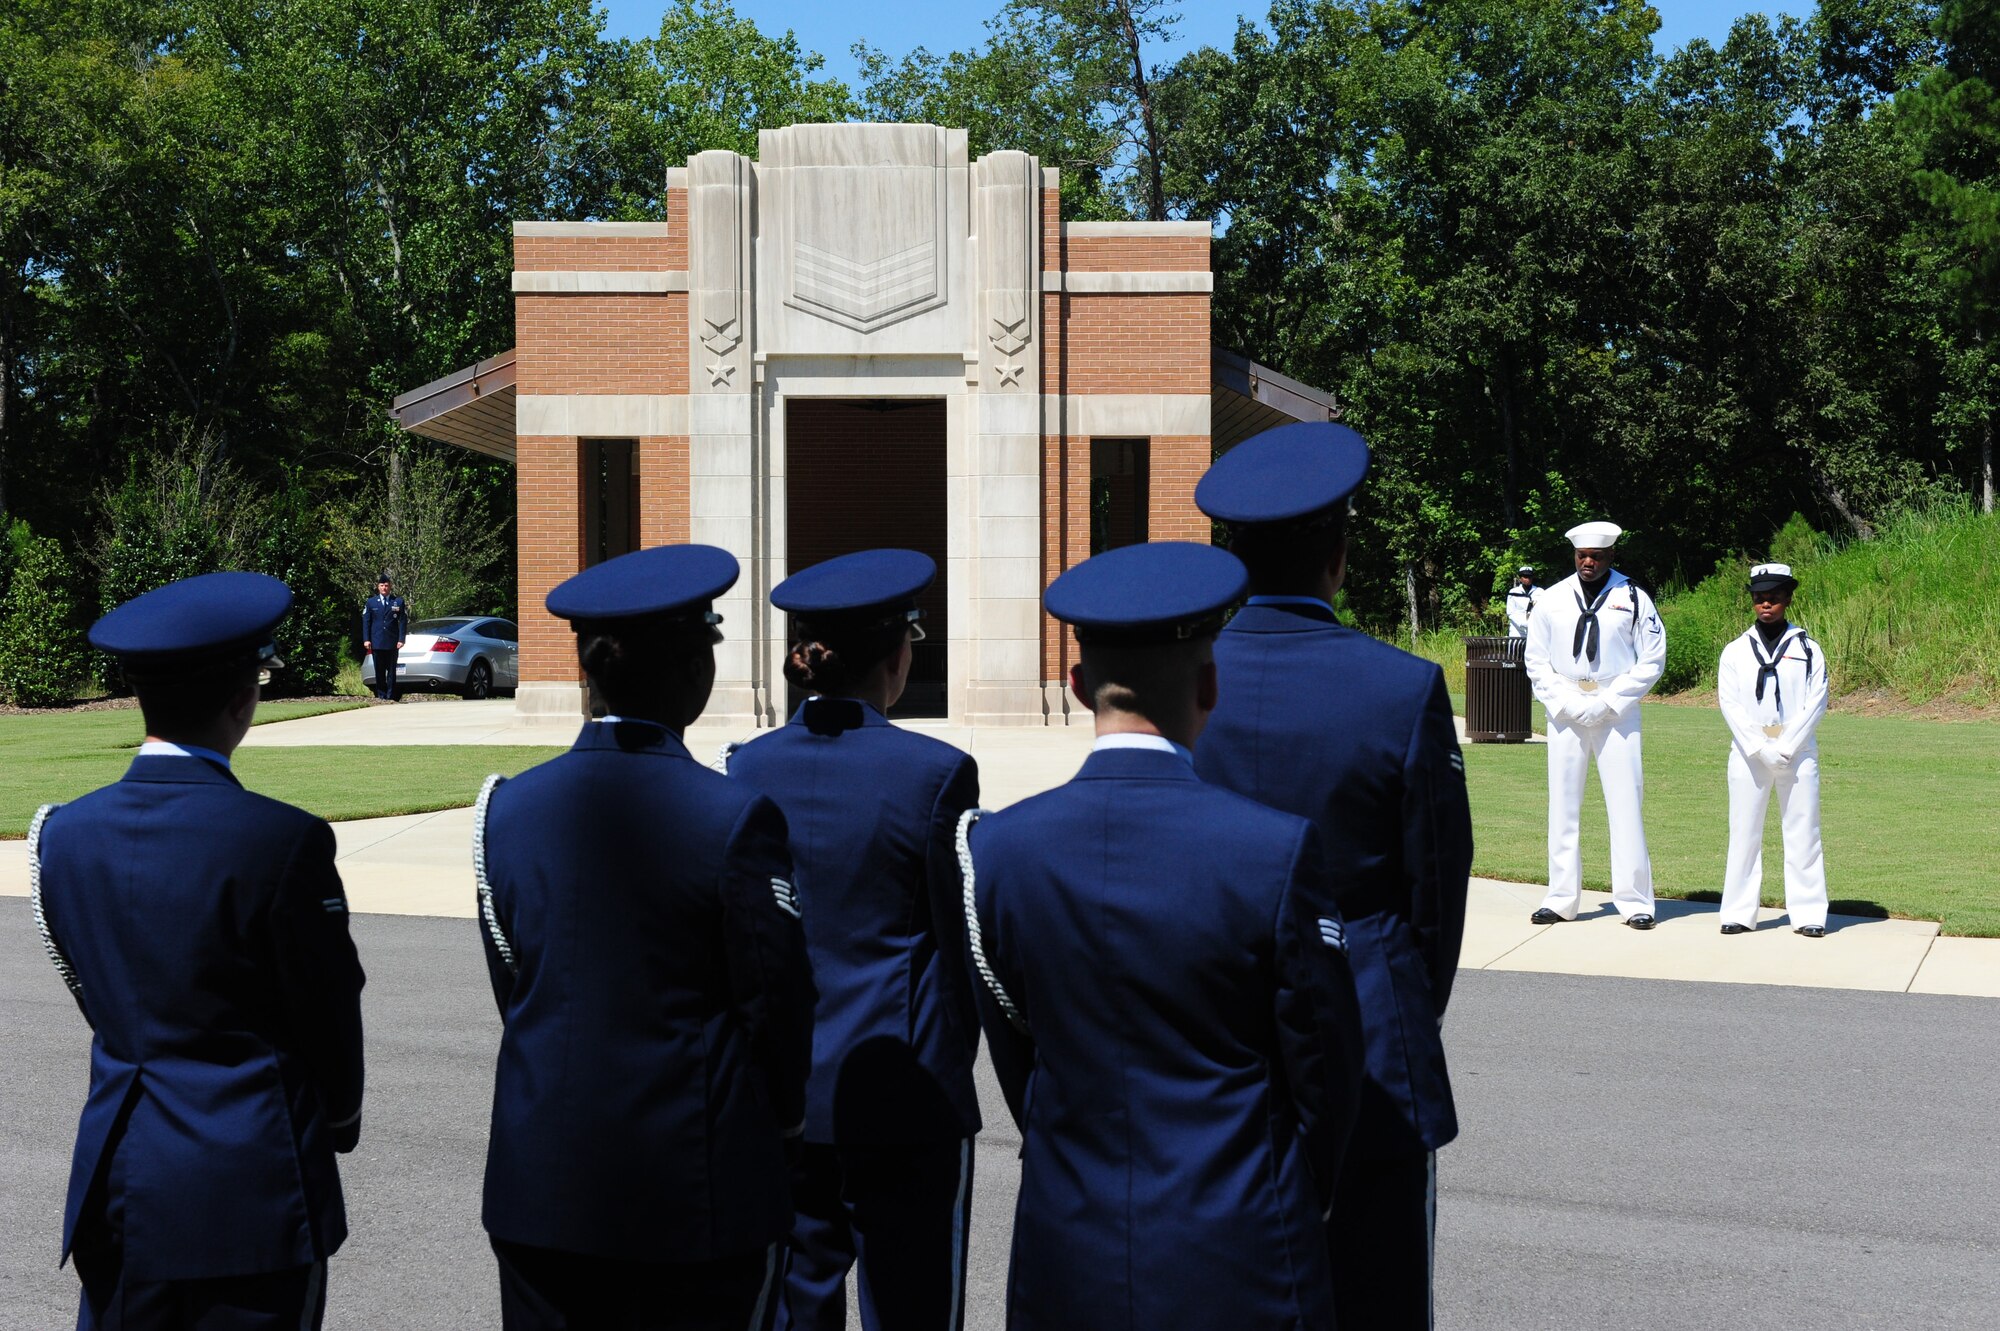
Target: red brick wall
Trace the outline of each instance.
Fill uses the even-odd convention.
[[[529,682],[573,682],[579,680],[573,636],[567,625],[544,610],[545,595],[557,584],[582,568],[580,450],[574,437],[518,437],[516,443],[518,520],[519,678]]]
[[[1209,298],[1206,294],[1071,294],[1064,296],[1064,391],[1071,394],[1208,393],[1211,347]]]
[[[1135,394],[1209,394],[1211,346],[1210,298],[1202,293],[1066,294],[1045,296],[1043,314],[1043,392],[1054,395]],[[1208,237],[1096,236],[1073,234],[1059,237],[1059,200],[1053,191],[1044,191],[1044,262],[1075,272],[1203,272],[1211,268]],[[1088,437],[1044,436],[1044,585],[1088,556],[1091,536],[1091,463]],[[1210,461],[1208,438],[1155,438],[1150,447],[1148,534],[1151,540],[1209,540],[1209,524],[1192,503],[1193,488]],[[1063,680],[1075,658],[1073,634],[1045,616],[1043,639],[1044,679]]]
[[[1100,236],[1071,235],[1065,239],[1065,268],[1074,272],[1169,271],[1207,272],[1210,268],[1210,243],[1208,237]]]
[[[525,394],[663,394],[688,392],[688,295],[679,292],[647,295],[520,294],[516,298],[518,392]]]
[[[691,478],[689,438],[685,436],[644,437],[639,440],[640,466],[639,491],[641,549],[670,544],[686,544],[690,539],[691,522],[690,495]]]
[[[686,240],[684,232],[681,236],[551,236],[517,235],[514,239],[514,267],[520,271],[674,271],[686,268]]]
[[[1155,541],[1190,541],[1209,543],[1212,532],[1210,520],[1194,505],[1194,489],[1211,462],[1211,445],[1209,437],[1154,437],[1151,442],[1150,499],[1148,507],[1149,539]]]

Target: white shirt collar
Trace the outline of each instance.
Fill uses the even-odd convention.
[[[1093,752],[1113,750],[1148,750],[1175,754],[1192,767],[1194,759],[1191,750],[1162,736],[1142,733],[1115,733],[1097,737],[1093,745]]]
[[[592,718],[593,723],[604,724],[632,724],[650,726],[664,731],[671,730],[666,724],[651,720],[639,718],[628,718],[613,714],[608,714],[597,718]]]
[[[144,757],[162,756],[167,757],[194,757],[208,760],[228,770],[231,765],[229,758],[217,751],[203,747],[158,740],[148,740],[139,745],[138,755]]]
[[[1271,595],[1254,595],[1248,598],[1246,604],[1252,606],[1277,606],[1296,605],[1322,608],[1330,614],[1334,613],[1333,608],[1329,602],[1316,597],[1287,594],[1275,594]]]

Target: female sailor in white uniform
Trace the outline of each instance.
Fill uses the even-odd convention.
[[[1589,522],[1565,533],[1575,548],[1577,573],[1553,585],[1540,599],[1529,622],[1524,664],[1533,689],[1548,713],[1549,835],[1549,891],[1542,906],[1530,918],[1537,925],[1574,920],[1582,894],[1579,830],[1584,784],[1591,757],[1595,758],[1607,808],[1614,907],[1631,928],[1652,929],[1655,904],[1650,862],[1643,828],[1640,701],[1660,677],[1666,658],[1666,636],[1652,598],[1611,566],[1620,528],[1608,522]]]
[[[1733,737],[1729,755],[1730,837],[1721,906],[1722,934],[1746,933],[1755,927],[1760,896],[1765,816],[1772,789],[1777,791],[1783,840],[1786,911],[1797,934],[1824,937],[1828,902],[1820,822],[1819,771],[1815,731],[1828,706],[1826,652],[1786,616],[1798,582],[1786,564],[1761,564],[1752,569],[1749,584],[1755,615],[1754,625],[1722,650],[1718,674],[1718,702]]]

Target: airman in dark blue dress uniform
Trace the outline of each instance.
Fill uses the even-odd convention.
[[[1367,1042],[1367,1082],[1329,1225],[1339,1324],[1382,1331],[1430,1326],[1435,1204],[1435,1150],[1456,1137],[1457,1123],[1440,1035],[1462,939],[1472,842],[1463,764],[1440,668],[1337,623],[1330,602],[1344,575],[1349,497],[1365,477],[1370,455],[1359,435],[1343,425],[1287,425],[1248,440],[1218,460],[1196,488],[1197,505],[1232,527],[1232,547],[1249,566],[1252,595],[1215,645],[1221,700],[1196,750],[1196,769],[1204,779],[1314,822],[1322,836],[1345,918]]]
[[[324,1310],[326,1263],[347,1234],[335,1153],[354,1149],[360,1130],[363,1060],[359,997],[362,985],[328,824],[303,810],[243,790],[228,757],[250,727],[262,670],[276,666],[271,635],[293,600],[282,581],[250,573],[214,573],[174,583],[119,606],[91,629],[92,645],[116,657],[140,701],[147,735],[124,779],[68,804],[39,810],[29,830],[30,896],[44,945],[92,1029],[90,1090],[79,1123],[64,1219],[63,1258],[73,1257],[83,1288],[78,1328],[216,1331],[317,1328]]]
[[[490,778],[475,810],[474,863],[489,970],[502,1021],[482,1213],[500,1268],[505,1328],[689,1329],[767,1327],[775,1305],[782,1241],[792,1221],[787,1156],[802,1131],[814,996],[782,815],[771,801],[694,761],[680,739],[712,692],[717,622],[710,603],[737,579],[736,559],[708,545],[649,548],[594,566],[551,591],[546,606],[576,628],[580,661],[610,713],[585,725],[573,749],[510,780]]]
[[[391,702],[397,697],[397,669],[399,652],[406,639],[409,625],[407,609],[404,599],[394,594],[390,574],[384,569],[377,583],[377,592],[365,602],[362,617],[362,637],[364,650],[372,652],[375,671],[375,695]]]
[[[1311,824],[1198,780],[1189,752],[1216,701],[1213,637],[1246,581],[1236,558],[1206,545],[1162,543],[1118,548],[1067,571],[1046,592],[1047,611],[1076,627],[1082,655],[1071,688],[1096,714],[1097,746],[1073,781],[978,821],[962,838],[968,860],[967,931],[992,1060],[1024,1141],[1009,1283],[1008,1326],[1015,1328],[1329,1328],[1334,1318],[1323,1222],[1354,1107],[1362,1056],[1344,926]]]
[[[954,842],[960,817],[978,803],[977,768],[970,756],[946,743],[891,725],[885,717],[906,684],[919,627],[916,597],[935,580],[935,562],[917,551],[870,550],[821,562],[781,582],[771,593],[772,604],[793,614],[796,634],[785,675],[810,696],[788,723],[731,753],[729,775],[775,800],[788,821],[798,897],[818,989],[803,1157],[793,1181],[795,1214],[780,1326],[835,1331],[846,1325],[846,1274],[858,1261],[860,1318],[868,1331],[948,1331],[961,1325],[974,1135],[981,1126],[973,1074],[979,1029],[964,963],[962,889]]]

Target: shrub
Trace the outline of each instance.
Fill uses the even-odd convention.
[[[95,553],[102,607],[107,610],[146,591],[189,576],[226,569],[261,572],[284,580],[295,594],[294,608],[278,629],[277,646],[288,667],[274,674],[269,692],[275,696],[330,692],[334,684],[349,633],[348,608],[334,593],[328,573],[328,548],[324,512],[295,471],[285,471],[274,493],[263,493],[205,442],[188,440],[170,454],[133,462],[122,484],[103,493],[104,534]]]
[[[1802,582],[1789,617],[1809,630],[1825,651],[1835,693],[1878,689],[1918,704],[1945,697],[1984,706],[2000,698],[2000,618],[1992,609],[2000,600],[2000,520],[1974,512],[1963,500],[1904,513],[1884,526],[1875,540],[1837,545],[1796,516],[1773,537],[1768,558],[1793,565]],[[1746,557],[1721,563],[1716,573],[1661,606],[1668,632],[1669,662],[1660,687],[1664,693],[1711,685],[1721,648],[1749,625],[1751,615],[1745,585],[1749,566],[1765,557]]]
[[[0,691],[20,706],[52,706],[69,702],[86,677],[88,668],[75,567],[55,539],[34,536],[25,522],[15,521],[4,532],[9,574],[4,602],[0,602]]]
[[[339,588],[355,617],[384,567],[393,573],[397,593],[406,600],[412,619],[507,610],[493,597],[494,569],[509,552],[504,522],[496,520],[471,468],[479,465],[437,450],[417,449],[353,502],[332,512],[332,545]]]

